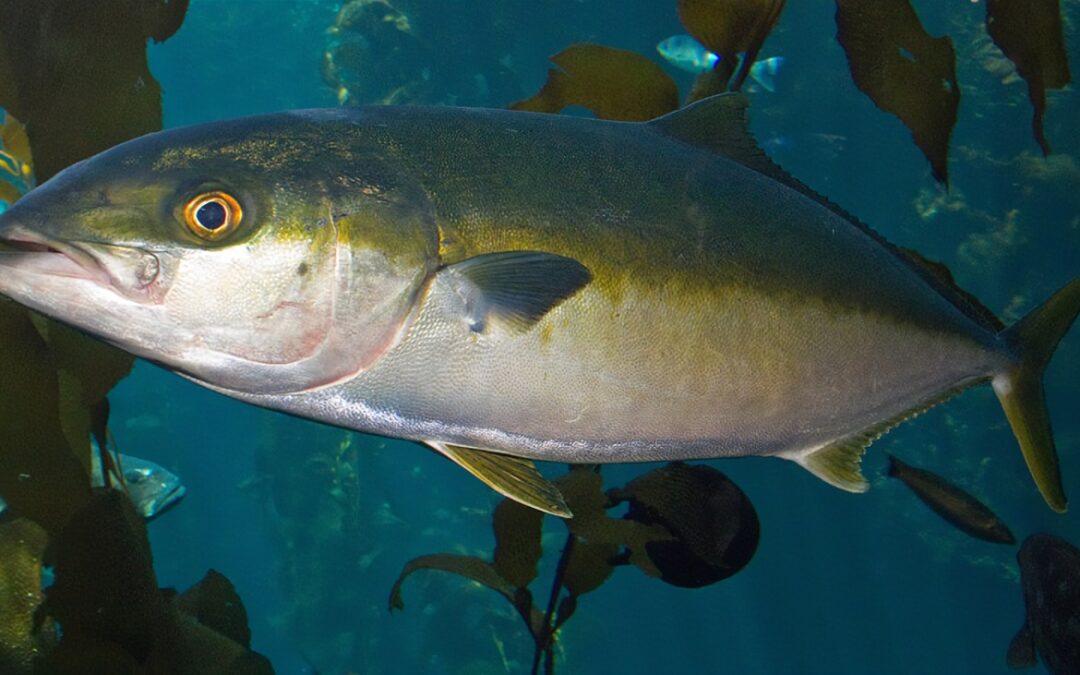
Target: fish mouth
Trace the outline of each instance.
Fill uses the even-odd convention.
[[[180,483],[167,493],[158,496],[149,504],[144,507],[144,516],[147,521],[155,519],[176,506],[186,495],[186,487]]]
[[[16,226],[0,231],[0,267],[7,266],[35,275],[89,281],[105,289],[137,301],[147,301],[152,293],[149,288],[158,277],[160,270],[160,261],[156,255],[133,247],[99,244],[88,242],[66,242],[54,240],[31,230]]]
[[[16,227],[0,232],[0,267],[4,264],[6,257],[21,269],[48,276],[88,280],[107,287],[113,286],[110,276],[96,258],[74,245],[55,241],[29,230]]]

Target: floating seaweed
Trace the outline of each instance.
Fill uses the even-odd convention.
[[[124,140],[162,128],[160,89],[146,66],[145,46],[148,39],[164,40],[178,29],[187,7],[187,0],[148,0],[138,3],[112,1],[107,6],[60,0],[35,3],[0,2],[5,21],[0,26],[0,106],[26,123],[27,142],[15,132],[4,140],[23,166],[31,166],[37,180],[45,181],[62,168]],[[14,510],[55,533],[89,498],[90,433],[103,433],[107,417],[106,393],[131,369],[132,357],[67,327],[45,320],[5,300],[0,301],[0,372],[7,387],[0,394],[0,493]]]
[[[0,493],[7,506],[0,529],[0,667],[5,673],[82,672],[92,662],[97,672],[272,673],[268,661],[248,650],[249,634],[242,605],[228,582],[215,573],[182,596],[157,588],[145,525],[125,491],[107,488],[118,471],[107,448],[108,392],[132,369],[133,357],[0,298]],[[113,1],[102,3],[56,0],[28,3],[0,0],[0,105],[4,110],[3,141],[4,201],[15,200],[38,180],[44,181],[65,167],[117,143],[162,128],[160,88],[146,67],[146,40],[165,40],[179,28],[188,4],[186,0]],[[91,437],[99,448],[103,488],[91,489]],[[43,566],[52,565],[56,582],[42,592]]]
[[[950,136],[956,122],[960,93],[956,75],[955,52],[950,38],[929,36],[907,0],[838,0],[836,18],[838,29],[837,40],[845,50],[854,82],[879,108],[897,116],[913,134],[914,141],[930,162],[935,178],[942,183],[948,184],[947,156]]]
[[[845,50],[853,82],[881,109],[897,116],[911,132],[915,143],[926,156],[936,180],[948,186],[948,153],[951,134],[956,122],[960,96],[952,39],[928,35],[908,0],[836,0],[837,40]],[[671,111],[673,81],[650,60],[631,52],[579,42],[551,57],[555,65],[538,95],[512,104],[510,108],[553,113],[573,105],[585,107],[602,119],[643,120]],[[739,91],[749,75],[761,46],[777,23],[784,8],[785,0],[742,0],[721,3],[714,0],[678,0],[678,14],[688,33],[718,58],[711,69],[698,75],[686,103],[726,91]],[[1046,88],[1063,88],[1070,80],[1063,39],[1058,0],[1021,3],[993,0],[987,3],[987,26],[994,41],[1016,65],[1016,69],[1027,82],[1034,111],[1033,126],[1035,136],[1045,155],[1050,152],[1042,127]]]
[[[491,6],[479,3],[427,3],[410,0],[351,0],[342,4],[333,23],[327,30],[321,68],[322,78],[341,105],[382,104],[423,104],[488,105],[520,94],[515,75],[505,63],[481,55],[468,40],[479,31],[489,39],[498,40],[502,3]]]
[[[381,497],[373,477],[382,454],[373,439],[320,425],[307,425],[300,431],[290,431],[290,419],[270,416],[255,448],[256,475],[242,484],[265,507],[263,513],[279,544],[277,578],[287,601],[279,619],[287,626],[291,642],[319,672],[377,672],[381,653],[379,645],[360,633],[358,626],[382,618],[381,604],[372,598],[365,585],[347,582],[370,575],[388,541],[400,540],[407,524],[398,519]],[[350,616],[350,623],[338,626],[331,617]]]
[[[618,566],[630,564],[671,585],[697,589],[732,576],[748,564],[756,549],[760,531],[756,512],[746,495],[720,472],[708,466],[675,462],[644,474],[623,487],[604,492],[598,471],[578,465],[556,482],[575,516],[563,521],[568,530],[545,609],[538,607],[528,586],[538,577],[538,566],[543,555],[541,536],[543,514],[506,498],[495,509],[492,520],[496,543],[492,560],[458,554],[437,554],[418,557],[405,564],[390,593],[390,609],[403,609],[402,586],[407,577],[420,570],[436,570],[458,574],[498,593],[514,607],[534,640],[533,672],[554,673],[554,649],[558,632],[575,612],[580,596],[600,588]],[[612,518],[606,512],[626,501],[630,506],[622,518]]]
[[[81,664],[93,663],[100,672],[166,672],[195,675],[205,673],[273,673],[268,661],[247,649],[250,636],[245,611],[230,583],[212,570],[202,582],[178,597],[174,591],[158,588],[144,522],[124,493],[103,489],[96,491],[85,507],[75,514],[51,543],[55,581],[45,592],[45,599],[35,614],[35,626],[44,627],[55,621],[62,636],[55,648],[35,662],[35,672],[75,672]]]
[[[34,155],[36,179],[42,183],[63,168],[120,142],[162,128],[161,88],[148,69],[145,45],[149,38],[161,43],[180,28],[189,1],[185,0],[111,0],[90,3],[73,0],[41,0],[29,4],[18,0],[0,0],[0,88],[0,105],[25,123]]]
[[[57,637],[50,627],[34,631],[34,614],[43,597],[42,588],[43,559],[48,536],[41,527],[26,518],[0,521],[0,590],[0,653],[0,673],[24,673],[30,671],[35,657],[49,650],[55,643]]]
[[[695,83],[688,102],[724,91],[739,91],[748,76],[763,43],[778,21],[787,0],[741,0],[722,2],[711,0],[678,0],[679,18],[690,34],[721,58],[712,71],[699,77]]]
[[[1046,105],[1045,91],[1049,88],[1064,88],[1071,80],[1064,44],[1060,4],[1057,0],[1029,0],[1025,2],[1009,2],[1005,0],[987,0],[986,29],[994,42],[1015,65],[1018,73],[1027,82],[1033,110],[1032,126],[1035,139],[1045,156],[1050,154],[1050,147],[1043,130],[1043,116]]]
[[[586,43],[573,44],[550,59],[559,68],[549,70],[547,80],[536,96],[511,104],[512,109],[526,111],[556,113],[570,106],[581,106],[589,109],[602,119],[641,121],[658,117],[678,108],[678,91],[675,82],[654,62],[634,52]]]
[[[323,55],[322,72],[324,82],[333,88],[338,102],[344,104],[356,99],[387,104],[412,102],[423,95],[424,80],[420,63],[402,56],[410,53],[421,54],[426,52],[426,46],[415,35],[408,16],[386,0],[354,0],[343,5],[339,11],[334,24],[327,30],[330,40]]]
[[[577,43],[549,58],[559,68],[549,70],[546,82],[535,96],[511,104],[510,109],[538,112],[559,112],[570,106],[582,106],[602,119],[641,121],[655,118],[679,108],[678,89],[674,81],[653,61],[634,52],[588,43]],[[678,5],[679,15],[688,32],[719,58],[712,69],[699,75],[687,102],[725,91],[738,91],[748,75],[761,46],[778,19],[785,4],[784,0],[743,0],[720,3],[707,0],[681,0]]]

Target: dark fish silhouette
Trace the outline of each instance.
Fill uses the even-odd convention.
[[[933,473],[907,464],[891,455],[887,455],[889,459],[888,476],[901,480],[926,504],[940,516],[970,536],[994,543],[1015,544],[1016,540],[1009,529],[994,512],[973,496]]]
[[[1035,665],[1037,654],[1051,674],[1059,675],[1080,673],[1080,550],[1061,538],[1047,534],[1033,534],[1025,540],[1017,556],[1021,572],[1021,581],[1026,613],[1024,624],[1013,639],[1008,650],[1007,661],[1010,668],[1025,668]]]

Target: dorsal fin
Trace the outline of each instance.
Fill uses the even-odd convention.
[[[889,243],[856,218],[794,177],[773,161],[757,143],[749,130],[747,117],[748,99],[742,93],[728,92],[701,99],[683,108],[648,122],[648,126],[665,135],[698,148],[713,152],[784,184],[817,202],[855,225],[880,242]]]
[[[985,328],[997,332],[1004,328],[1001,321],[972,295],[958,286],[945,265],[932,261],[913,251],[895,245],[854,216],[794,177],[773,161],[756,142],[749,130],[747,119],[748,100],[743,94],[731,92],[715,95],[695,102],[683,108],[648,122],[648,126],[660,133],[689,145],[718,154],[783,184],[811,199],[841,217],[890,250],[940,294],[951,302],[967,316]]]

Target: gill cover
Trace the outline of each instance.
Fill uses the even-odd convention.
[[[211,230],[199,253],[188,254],[178,266],[166,304],[175,323],[198,327],[202,340],[188,348],[180,370],[191,377],[220,389],[257,394],[283,394],[307,391],[348,379],[371,365],[399,340],[410,318],[418,292],[438,264],[438,233],[428,198],[391,160],[373,153],[358,161],[331,157],[313,177],[296,176],[286,190],[271,171],[265,175],[271,203],[261,210],[256,203],[253,223],[240,222],[235,231],[217,240]],[[213,190],[181,211],[193,221],[208,210],[209,224],[231,225],[234,212],[248,213],[241,198],[234,209],[229,203],[229,190]],[[216,302],[202,302],[207,277],[225,280],[226,284],[215,284]],[[257,230],[244,240],[248,226]],[[197,221],[191,229],[206,227]]]
[[[372,364],[398,341],[412,314],[416,297],[438,265],[438,234],[428,197],[391,157],[368,141],[348,116],[334,112],[277,114],[170,130],[125,143],[66,170],[21,201],[0,219],[0,238],[18,250],[0,260],[0,291],[27,305],[219,390],[258,394],[284,394],[309,390],[347,379]]]

